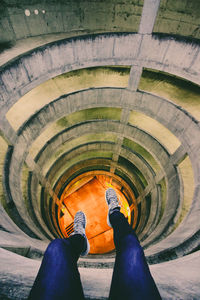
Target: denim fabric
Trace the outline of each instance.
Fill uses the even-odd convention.
[[[116,256],[114,269],[110,291],[109,300],[120,300],[124,299],[129,300],[154,300],[161,299],[160,295],[154,281],[152,277],[142,249],[133,229],[131,228],[123,214],[116,210],[110,215],[109,219],[114,231],[114,239],[116,250]]]
[[[80,279],[80,275],[77,266],[77,261],[81,253],[84,249],[85,245],[85,239],[80,235],[74,235],[67,239],[56,239],[50,243],[46,251],[45,252],[43,260],[37,276],[29,296],[28,300],[80,300],[84,299],[83,291]]]
[[[151,274],[145,258],[143,250],[133,230],[124,216],[119,210],[115,210],[110,216],[110,222],[114,231],[114,240],[116,248],[116,257],[110,292],[109,300],[154,300],[161,299],[160,295]],[[85,239],[80,235],[74,235],[67,239],[56,239],[50,243],[46,251],[39,271],[28,299],[31,300],[84,300],[83,290],[80,279],[80,275],[77,266],[77,261],[81,253],[86,246]]]

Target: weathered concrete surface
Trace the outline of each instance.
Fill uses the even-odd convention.
[[[136,110],[141,111],[150,116],[156,119],[170,129],[182,142],[189,155],[193,146],[196,142],[198,148],[198,141],[195,137],[199,134],[198,124],[188,114],[172,103],[161,98],[149,94],[137,92],[137,93],[119,89],[92,89],[79,93],[75,93],[67,96],[67,103],[65,98],[58,99],[42,110],[43,114],[42,118],[37,115],[31,121],[33,121],[33,127],[29,125],[30,121],[26,124],[26,128],[22,131],[23,135],[19,136],[18,140],[15,147],[12,159],[13,164],[11,170],[10,179],[13,177],[14,186],[16,187],[16,180],[19,180],[16,175],[20,169],[20,160],[19,153],[20,153],[22,160],[26,152],[22,152],[20,139],[26,140],[26,144],[30,146],[30,142],[34,140],[34,139],[48,123],[62,117],[79,109],[83,109],[97,106],[111,107],[109,106],[126,107],[130,110]],[[175,202],[171,197],[168,203],[169,210],[166,209],[163,218],[162,226],[159,227],[148,240],[148,245],[154,238],[162,233],[166,225],[170,225],[169,220],[170,215],[176,222],[176,210],[178,207],[178,192],[175,182],[175,174],[173,168],[166,165],[165,169],[170,178],[169,183],[173,184],[169,190],[176,200]],[[198,161],[192,159],[192,163],[198,172]],[[98,97],[102,97],[106,100],[103,103],[97,102]],[[175,127],[171,121],[174,117],[180,115],[175,121],[176,125]],[[15,189],[11,187],[16,198],[17,195]],[[189,129],[197,133],[188,134]],[[184,135],[187,131],[187,141]],[[170,226],[173,228],[173,221]],[[17,201],[21,201],[19,196]],[[166,117],[166,108],[168,112]],[[198,176],[195,175],[198,182]],[[123,92],[123,99],[121,96]],[[124,100],[126,97],[126,103]],[[91,99],[89,103],[88,99]],[[18,147],[21,150],[17,150]]]
[[[160,0],[145,0],[144,3],[141,20],[139,28],[139,33],[144,34],[151,34],[153,30],[154,24],[156,20],[157,14],[159,8],[160,2]]]
[[[199,23],[199,2],[194,0],[188,1],[190,2],[180,0],[172,1],[168,0],[168,1],[161,0],[160,3],[160,9],[159,9],[156,21],[154,28],[154,32],[166,33],[185,36],[189,35],[191,37],[198,39],[200,36],[197,27]]]
[[[84,33],[95,32],[127,32],[125,31],[137,32],[140,21],[140,18],[142,10],[143,1],[134,1],[130,2],[126,0],[122,2],[120,1],[104,1],[100,2],[102,3],[87,1],[78,1],[75,3],[68,1],[63,2],[61,1],[45,3],[41,3],[29,1],[20,5],[17,1],[13,1],[8,8],[6,4],[4,4],[1,10],[0,16],[1,20],[1,28],[0,33],[2,42],[10,42],[27,37],[49,34],[50,33],[64,33],[73,34],[84,32]],[[37,15],[35,12],[37,9]]]
[[[1,264],[0,287],[1,285],[0,292],[0,299],[26,299],[29,293],[31,287],[40,265],[40,261],[32,260],[0,248]]]
[[[48,242],[41,241],[39,240],[33,239],[23,234],[9,233],[4,231],[0,231],[0,247],[10,250],[11,252],[22,253],[23,256],[25,256],[33,258],[40,258],[43,254],[48,244]]]
[[[199,299],[200,294],[199,279],[199,270],[200,266],[199,251],[198,252],[173,261],[149,267],[161,294],[163,300],[174,299],[189,300],[187,299],[195,300]],[[41,262],[29,259],[3,249],[0,249],[0,256],[2,261],[0,279],[1,290],[0,295],[1,299],[9,299],[11,300],[26,299],[38,270]],[[105,269],[79,268],[82,282],[86,299],[107,299],[108,297],[112,273],[112,269]],[[187,263],[187,271],[184,269]],[[13,264],[15,264],[15,268],[13,268]]]
[[[5,2],[2,6],[0,15],[1,23],[1,28],[0,33],[2,44],[1,48],[5,51],[11,47],[16,40],[37,36],[38,40],[44,38],[48,41],[48,34],[60,35],[60,37],[68,35],[77,35],[86,34],[90,32],[98,33],[99,32],[137,32],[139,27],[139,32],[144,33],[151,33],[155,21],[154,32],[158,32],[199,38],[198,23],[199,25],[198,1],[193,0],[189,2],[178,0],[175,4],[171,1],[135,1],[131,3],[128,1],[119,2],[121,1],[102,1],[101,5],[95,2],[87,1],[82,2],[78,1],[75,6],[71,1],[64,3],[58,0],[56,6],[53,1],[41,4],[29,2],[18,4],[17,0],[8,6]],[[33,11],[37,9],[38,15]],[[27,10],[28,15],[25,14],[25,10]],[[158,11],[159,2],[161,3]],[[157,11],[158,15],[156,19]]]
[[[181,258],[172,261],[151,266],[150,269],[155,280],[161,293],[162,299],[172,299],[189,300],[187,299],[195,300],[199,299],[200,295],[200,290],[199,281],[200,277],[199,273],[200,263],[200,253],[198,250],[197,252]]]
[[[37,50],[19,59],[1,71],[2,88],[1,92],[2,102],[1,102],[4,107],[4,111],[7,111],[11,105],[29,90],[46,80],[73,69],[102,65],[136,65],[165,71],[187,79],[199,84],[199,66],[198,61],[199,45],[180,42],[173,39],[163,39],[150,36],[143,36],[136,34],[128,34],[126,35],[102,35],[91,38],[81,38],[59,42]],[[126,48],[122,47],[126,44]]]
[[[151,262],[155,263],[161,260],[162,261],[173,259],[181,256],[191,252],[193,249],[197,249],[199,245],[199,234],[200,236],[198,225],[199,214],[198,210],[199,208],[199,204],[200,186],[197,186],[195,190],[194,196],[193,203],[189,212],[181,223],[178,227],[174,232],[170,234],[170,236],[166,238],[159,243],[153,246],[146,250],[146,254],[149,258]]]
[[[116,134],[118,131],[118,126],[115,122],[109,121],[94,121],[96,122],[90,121],[90,127],[86,124],[82,123],[74,127],[70,128],[70,127],[55,137],[44,146],[40,154],[37,158],[37,162],[41,169],[53,152],[57,151],[60,157],[63,154],[66,148],[73,153],[73,157],[75,154],[71,147],[67,147],[67,141],[70,140],[70,146],[72,143],[72,137],[74,138],[79,135],[84,136],[88,132],[95,132],[95,133],[108,131],[112,129]],[[145,132],[141,131],[137,128],[126,126],[124,131],[125,136],[128,136],[131,140],[133,136],[135,138],[133,139],[138,141],[150,149],[151,153],[153,153],[154,157],[165,167],[169,162],[167,163],[169,156],[157,141],[150,137]],[[132,160],[130,154],[127,158],[135,163],[134,158]],[[32,190],[36,190],[36,186],[32,186]],[[145,172],[142,167],[141,171],[145,174]],[[156,213],[156,210],[152,211],[153,214]],[[172,198],[174,194],[171,194],[170,198]],[[111,128],[109,125],[113,123]],[[62,144],[62,152],[60,148]],[[157,202],[155,195],[155,203]],[[117,127],[114,130],[114,125]],[[57,167],[59,170],[59,163]],[[168,176],[167,172],[165,176]],[[62,163],[60,166],[64,165]],[[152,206],[154,202],[153,200]],[[120,134],[120,128],[119,131]]]
[[[1,230],[5,231],[6,232],[14,233],[19,234],[24,234],[14,222],[8,215],[7,213],[1,204],[0,205],[0,217],[1,215],[0,222]]]
[[[34,87],[48,79],[68,71],[86,67],[109,65],[125,65],[132,66],[128,88],[134,91],[138,89],[142,71],[146,68],[152,68],[176,75],[199,84],[200,58],[199,43],[189,41],[188,36],[199,39],[199,3],[195,0],[188,1],[154,0],[123,2],[104,1],[101,3],[85,1],[76,5],[70,2],[61,2],[36,5],[37,1],[26,2],[26,11],[23,3],[13,0],[8,6],[6,0],[2,4],[0,11],[1,24],[0,29],[1,40],[0,49],[4,51],[0,58],[1,65],[6,63],[1,70],[0,130],[7,142],[15,147],[9,174],[12,195],[17,208],[25,222],[36,233],[43,238],[40,230],[30,218],[27,210],[24,206],[21,185],[23,181],[20,177],[25,159],[30,162],[32,157],[26,157],[30,145],[43,130],[43,126],[49,125],[54,119],[55,107],[50,105],[50,114],[42,114],[40,118],[36,118],[31,125],[27,122],[27,130],[23,132],[24,136],[16,133],[6,118],[7,111],[22,96]],[[181,140],[181,145],[169,159],[169,166],[164,154],[162,159],[164,171],[151,180],[151,176],[147,176],[150,182],[138,199],[142,207],[142,218],[138,227],[149,245],[148,257],[155,261],[170,259],[187,254],[199,247],[199,231],[200,161],[199,123],[185,111],[163,99],[150,96],[150,94],[131,93],[127,91],[120,99],[114,100],[112,105],[126,110],[128,118],[130,111],[136,109],[159,121]],[[199,299],[199,277],[197,271],[199,267],[199,251],[182,259],[151,267],[160,288],[163,299]],[[195,192],[189,213],[179,227],[167,238],[152,246],[159,236],[165,237],[162,231],[166,228],[165,236],[174,227],[182,207],[178,197],[182,192],[177,178],[175,165],[181,161],[188,152],[194,172]],[[14,226],[6,225],[9,220],[3,211],[1,239],[2,246],[23,255],[35,255],[42,246],[38,244],[38,250],[31,246],[33,241],[26,240],[21,235],[17,235]],[[143,199],[153,187],[154,197],[159,205],[161,199],[154,183],[159,184],[165,174],[168,199],[163,216],[158,227],[154,231],[151,222],[156,221],[155,211],[157,205],[152,206],[145,232],[145,214],[148,213]],[[28,272],[28,261],[21,260],[12,253],[13,261],[7,251],[2,260],[8,265],[12,261],[19,268],[13,277],[11,267],[7,267],[13,280],[12,291],[9,286],[10,280],[3,287],[4,292],[14,294],[17,298],[16,288],[20,283],[20,262],[27,267],[22,276],[30,289],[31,273],[26,280],[26,271]],[[107,106],[113,95],[112,91],[98,93],[97,98],[90,92],[89,97],[95,97],[88,106],[88,95],[83,93],[74,108],[70,101],[66,106],[63,102],[59,109],[69,113],[82,108],[88,108],[92,104],[94,108],[102,104],[101,97],[105,97],[105,102]],[[92,278],[93,287],[87,280],[87,276],[97,275],[98,271],[82,269],[85,290],[88,292],[88,297],[106,297],[108,286],[101,292],[105,282],[105,271],[99,270],[99,282],[95,285]],[[117,160],[124,159],[120,155],[122,140],[119,136],[114,156],[107,156],[97,161],[117,172]],[[93,159],[83,161],[75,166],[76,173],[96,164]],[[41,176],[36,164],[32,163],[28,166],[34,170],[38,180],[47,185],[44,177]],[[151,35],[152,31],[180,35],[184,35],[184,39],[156,34]],[[112,33],[74,38],[75,35],[102,32],[114,32]],[[135,159],[135,155],[130,154],[125,147],[122,151],[128,158]],[[127,167],[125,160],[120,170],[125,177]],[[91,153],[93,145],[89,144],[81,149]],[[30,45],[25,45],[25,41],[19,39],[36,36],[30,39]],[[28,291],[27,287],[22,285],[22,299]],[[13,44],[3,42],[14,42],[18,40],[16,47],[6,51]],[[127,31],[137,32],[139,27],[139,34],[114,33]],[[18,55],[32,49],[33,50],[15,60]],[[13,206],[12,197],[7,198],[9,206]],[[106,280],[112,274],[106,269]],[[113,157],[112,165],[108,163],[108,157]],[[48,174],[54,184],[53,172]],[[63,95],[61,90],[53,100]],[[190,271],[185,276],[186,266]],[[31,110],[30,117],[36,112]],[[133,73],[135,65],[138,71]],[[152,235],[147,237],[148,230]],[[15,236],[7,232],[15,232]],[[4,272],[4,277],[6,268],[3,264]],[[6,196],[10,193],[8,188]],[[63,41],[57,40],[64,37]],[[39,212],[38,217],[42,221]],[[88,154],[88,159],[92,157]]]
[[[141,66],[132,66],[131,68],[129,80],[128,87],[131,90],[136,91],[138,89],[143,69]]]

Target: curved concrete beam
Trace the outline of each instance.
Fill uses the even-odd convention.
[[[77,108],[82,109],[94,107],[125,107],[131,110],[138,110],[159,121],[169,129],[181,140],[183,145],[188,151],[189,156],[195,150],[190,145],[196,143],[198,147],[199,140],[194,139],[194,130],[197,137],[199,134],[199,126],[191,116],[186,112],[167,100],[152,95],[147,93],[139,92],[136,93],[122,89],[117,89],[106,88],[102,89],[94,89],[82,91],[81,93],[74,93],[53,102],[41,110],[43,113],[43,118],[38,118],[38,113],[33,120],[33,124],[38,124],[33,132],[28,126],[29,122],[26,123],[26,127],[21,132],[14,149],[14,157],[17,152],[17,147],[20,148],[20,152],[25,159],[25,151],[23,154],[21,146],[22,146],[21,142],[25,142],[26,146],[29,145],[48,123],[60,118],[65,115],[73,112],[77,110]],[[198,173],[199,161],[194,160],[192,161]],[[15,163],[15,168],[12,168],[10,176],[12,177],[12,170],[19,170]],[[103,103],[100,103],[98,99],[104,99]],[[19,152],[16,159],[20,161]],[[60,102],[57,107],[56,102]],[[175,127],[173,124],[172,119],[175,123]],[[187,136],[187,140],[185,139],[185,135]],[[175,186],[173,191],[176,191]],[[166,116],[166,109],[168,113]],[[196,178],[198,180],[197,175]]]
[[[143,67],[161,70],[184,78],[198,84],[200,83],[199,64],[199,59],[200,53],[198,44],[183,43],[170,37],[164,39],[150,35],[130,34],[105,34],[89,37],[80,37],[72,39],[58,41],[34,50],[22,57],[10,62],[8,65],[4,65],[0,73],[1,90],[0,97],[0,108],[4,116],[11,106],[22,96],[33,88],[46,80],[71,70],[95,66],[116,65],[138,65]]]

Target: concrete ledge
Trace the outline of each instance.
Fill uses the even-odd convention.
[[[150,247],[146,250],[146,254],[149,258],[150,262],[155,263],[172,259],[188,254],[197,249],[199,245],[199,237],[200,233],[199,226],[199,212],[196,206],[200,207],[199,206],[198,200],[196,200],[192,206],[189,212],[183,221],[170,236],[163,240],[159,243]],[[199,199],[200,195],[200,186],[195,187],[195,192],[194,199],[198,199]]]
[[[162,38],[157,36],[134,34],[103,34],[89,37],[81,37],[55,42],[34,50],[22,57],[11,62],[3,67],[1,71],[0,77],[2,89],[1,90],[1,111],[6,113],[11,106],[23,95],[34,87],[51,78],[71,70],[95,66],[116,65],[135,65],[164,71],[187,79],[198,84],[200,83],[198,56],[199,50],[199,45],[181,42],[173,38]]]
[[[199,251],[192,254],[174,261],[160,264],[154,266],[150,266],[150,269],[161,294],[163,300],[174,299],[199,299],[200,293],[199,281],[200,255]],[[0,248],[0,255],[2,263],[0,276],[1,282],[1,288],[0,297],[5,297],[2,299],[19,300],[26,299],[28,295],[40,265],[40,262],[20,256],[16,254]],[[110,285],[112,274],[112,269],[95,269],[79,268],[80,272],[84,291],[86,299],[108,299]],[[13,267],[12,261],[15,265],[15,270]],[[187,268],[188,272],[185,272],[185,268]]]
[[[69,140],[78,137],[79,135],[83,136],[85,134],[95,132],[93,133],[104,132],[111,132],[120,134],[120,129],[117,122],[101,120],[101,121],[96,120],[94,121],[88,121],[85,123],[81,123],[71,127],[67,128],[55,136],[44,145],[41,150],[38,154],[36,158],[37,164],[42,168],[44,164],[52,153],[52,152],[59,151],[59,147]],[[163,165],[163,173],[164,171],[164,167],[169,164],[169,155],[163,147],[153,138],[140,129],[139,128],[127,125],[124,129],[123,137],[127,137],[131,140],[135,140],[147,148],[148,152],[150,150],[151,153],[160,164]],[[173,194],[169,194],[168,198],[171,199],[173,198]],[[127,153],[129,159],[132,158]],[[166,175],[168,178],[168,171]]]
[[[133,92],[123,89],[105,88],[103,89],[90,89],[64,96],[54,101],[50,104],[46,106],[26,123],[24,127],[20,129],[18,139],[14,148],[12,159],[12,166],[10,174],[10,182],[12,182],[12,194],[18,197],[18,204],[21,201],[19,196],[16,192],[16,187],[20,185],[20,180],[18,174],[20,173],[21,161],[25,159],[28,148],[37,135],[41,133],[44,127],[49,123],[77,110],[94,107],[125,107],[131,110],[140,111],[155,119],[163,124],[175,134],[181,141],[183,146],[187,150],[189,155],[192,159],[192,163],[195,168],[195,177],[197,181],[199,180],[197,176],[199,173],[198,168],[199,162],[198,157],[199,149],[198,147],[200,139],[198,137],[200,134],[198,123],[189,114],[172,103],[162,98],[154,96],[150,94],[141,92]],[[168,170],[170,178],[169,182],[173,186],[169,189],[172,194],[177,190],[174,184],[174,172],[172,167],[165,169]],[[165,213],[165,221],[168,220],[168,216],[177,209],[177,208],[174,202],[169,211]],[[165,108],[167,107],[168,112],[167,119],[165,111],[162,108],[163,103]],[[99,97],[104,100],[102,104],[98,101]],[[185,139],[184,134],[187,130],[187,140]],[[194,197],[194,202],[198,203],[198,199]],[[194,147],[196,151],[196,155],[194,158]],[[43,117],[38,117],[41,112]],[[173,226],[173,222],[167,225]],[[195,133],[188,134],[194,130]],[[173,120],[175,120],[175,124],[174,126]],[[194,235],[194,231],[191,227],[192,231]],[[149,244],[151,243],[149,236]],[[87,125],[89,129],[90,131],[90,126]],[[147,100],[149,96],[150,101]],[[173,217],[176,218],[175,214]],[[155,112],[155,107],[157,108]]]

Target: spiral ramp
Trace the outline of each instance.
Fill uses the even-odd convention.
[[[163,299],[200,299],[200,293],[200,134],[200,100],[199,96],[200,70],[199,22],[200,18],[200,1],[147,0],[143,1],[48,1],[31,1],[3,0],[1,9],[0,50],[0,80],[1,84],[0,117],[0,156],[1,174],[0,197],[1,201],[0,246],[1,267],[0,272],[0,299],[26,299],[38,270],[44,252],[50,240],[69,236],[73,226],[73,217],[77,209],[85,211],[88,221],[88,234],[91,246],[91,253],[78,261],[86,299],[107,299],[115,256],[111,230],[105,226],[106,211],[103,195],[107,187],[111,186],[115,188],[123,204],[123,208],[143,247],[152,273]]]

